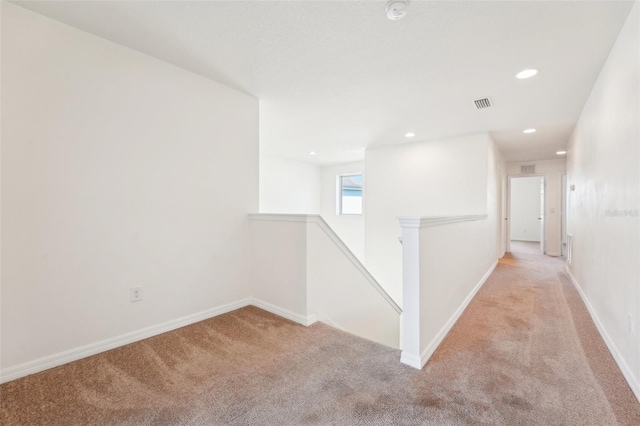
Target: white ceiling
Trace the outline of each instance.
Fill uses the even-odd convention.
[[[289,158],[325,164],[361,160],[366,147],[407,142],[404,134],[409,131],[416,133],[415,141],[490,130],[508,161],[522,161],[556,158],[555,151],[565,147],[569,136],[612,45],[631,8],[633,2],[577,1],[414,1],[410,3],[408,16],[398,22],[386,19],[384,1],[103,1],[34,1],[14,3],[73,26],[247,92],[260,99],[262,152]],[[528,67],[540,68],[540,75],[528,80],[515,80],[515,73]],[[472,100],[491,95],[495,107],[476,111]],[[536,134],[522,135],[522,128],[537,127]],[[308,155],[309,150],[319,153],[314,158]]]

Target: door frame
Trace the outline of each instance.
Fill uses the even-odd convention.
[[[543,232],[541,236],[541,244],[543,248],[543,254],[546,255],[546,244],[548,223],[547,218],[547,206],[548,204],[547,199],[548,195],[547,186],[547,176],[544,174],[537,174],[517,175],[507,175],[506,206],[505,229],[505,244],[506,252],[510,252],[511,230],[510,231],[511,199],[511,180],[517,178],[537,177],[542,178],[544,189],[544,193],[542,210],[544,213]]]
[[[566,171],[560,175],[561,181],[561,191],[560,189],[561,196],[560,211],[561,215],[560,219],[561,227],[561,236],[560,234],[561,243],[560,256],[566,259],[567,255],[567,234],[568,234],[567,230],[568,226],[567,221],[568,199],[568,183],[568,177]]]

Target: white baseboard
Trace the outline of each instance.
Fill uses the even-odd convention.
[[[235,310],[253,304],[253,299],[248,298],[172,320],[90,344],[23,363],[0,371],[0,383],[3,383],[87,357],[173,330]]]
[[[638,401],[640,402],[640,383],[633,373],[604,327],[602,323],[596,314],[593,308],[585,294],[569,268],[565,264],[565,271],[574,285],[588,310],[592,319],[612,356],[616,362]]]
[[[498,265],[498,261],[496,260],[489,269],[475,286],[469,294],[437,334],[421,353],[418,360],[419,366],[415,368],[421,369],[433,354],[462,314],[470,302]],[[412,359],[416,359],[416,356],[407,354],[406,357]],[[402,356],[405,356],[403,352]]]
[[[424,364],[421,363],[421,361],[420,357],[409,353],[405,351],[401,351],[401,357],[400,362],[404,364],[417,369],[421,369]]]
[[[556,257],[560,257],[561,255],[560,253],[556,252],[547,252],[546,254],[547,256]]]
[[[259,308],[297,323],[306,326],[308,326],[316,322],[317,320],[315,315],[304,316],[285,309],[264,301],[256,298],[250,298],[250,304]]]
[[[247,306],[252,305],[305,326],[309,326],[317,321],[316,316],[312,315],[307,317],[292,312],[255,298],[247,298],[221,306],[135,331],[94,343],[26,362],[0,371],[0,384],[33,374],[74,361],[170,331],[214,317]]]
[[[307,320],[305,326],[309,326],[319,321],[319,320],[317,316],[318,315],[312,314],[308,316],[307,315]]]
[[[313,316],[314,322],[319,321],[317,322],[322,322],[336,329],[347,332],[346,329],[334,321],[330,319],[324,314],[318,311],[317,310]]]
[[[316,315],[304,316],[276,306],[259,299],[249,297],[238,301],[172,320],[90,344],[26,362],[0,371],[0,384],[17,379],[93,355],[164,333],[220,315],[251,305],[305,326],[309,326],[317,321]]]

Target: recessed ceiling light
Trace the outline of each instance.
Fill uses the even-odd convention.
[[[307,154],[313,156],[317,155],[317,153],[313,151],[312,151]]]
[[[518,73],[516,76],[517,79],[525,79],[530,78],[536,75],[539,71],[536,69],[525,69]]]
[[[523,133],[528,134],[535,133],[536,131],[536,129],[534,128],[529,128],[531,129],[527,129],[523,130]]]
[[[409,132],[405,134],[405,137],[410,138],[415,137],[415,133],[411,132]]]
[[[564,151],[557,151],[556,154],[559,155],[564,155],[568,152]]]

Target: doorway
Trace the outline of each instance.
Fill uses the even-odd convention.
[[[507,234],[507,242],[508,251],[522,251],[546,253],[545,240],[545,178],[541,176],[513,176],[509,178],[508,199]]]

